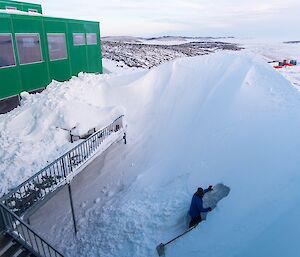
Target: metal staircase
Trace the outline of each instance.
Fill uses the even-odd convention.
[[[32,252],[25,247],[21,243],[11,236],[8,234],[6,233],[0,236],[0,256],[3,257],[37,257]]]

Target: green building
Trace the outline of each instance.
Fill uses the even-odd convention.
[[[79,72],[102,73],[102,62],[100,38],[99,22],[85,21],[81,20],[47,17],[42,15],[42,5],[0,0],[0,113],[4,113],[16,107],[19,103],[21,91],[26,91],[32,93],[41,91],[53,80],[62,81],[69,80],[72,76],[76,76]]]

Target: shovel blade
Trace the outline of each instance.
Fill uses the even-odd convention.
[[[164,256],[165,250],[164,252],[165,248],[164,250],[164,245],[165,244],[161,243],[156,247],[157,252],[159,256]]]

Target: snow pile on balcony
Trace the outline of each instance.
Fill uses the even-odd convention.
[[[21,93],[22,99],[21,106],[6,114],[0,115],[0,154],[1,158],[0,167],[0,196],[11,188],[18,185],[64,153],[75,145],[70,143],[70,129],[73,135],[83,135],[93,128],[100,129],[108,125],[125,112],[124,107],[117,105],[111,106],[106,103],[105,96],[98,85],[104,80],[101,76],[84,74],[80,74],[79,77],[74,77],[70,81],[62,83],[53,81],[42,93],[36,94],[29,94],[25,92]]]

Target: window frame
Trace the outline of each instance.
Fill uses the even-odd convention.
[[[29,7],[28,12],[38,13],[38,10],[36,9],[30,8]]]
[[[40,33],[36,32],[37,33],[34,32],[30,33],[15,33],[16,44],[17,48],[19,64],[20,66],[27,65],[42,63],[44,62],[43,54],[42,49],[41,42]],[[39,39],[39,43],[41,56],[41,61],[28,63],[22,64],[20,62],[20,56],[19,49],[17,41],[17,36],[26,36],[28,35],[38,35]]]
[[[89,33],[86,33],[86,45],[98,45],[98,42],[97,33],[93,32]],[[88,39],[87,35],[89,34],[94,34],[96,38],[96,42],[94,43],[88,43]]]
[[[5,6],[5,10],[18,10],[17,7],[11,6]]]
[[[47,43],[49,58],[50,62],[53,62],[63,60],[67,60],[68,58],[68,49],[66,37],[66,33],[46,33],[47,39]],[[49,46],[48,35],[64,35],[65,43],[66,52],[66,56],[67,57],[58,59],[52,60],[51,61]]]
[[[72,32],[73,45],[74,47],[79,46],[83,46],[87,45],[85,33],[84,32],[80,33],[82,32],[74,32],[73,34]],[[84,43],[82,44],[75,44],[74,39],[74,35],[78,35],[79,34],[83,35],[84,41]]]
[[[14,41],[13,34],[11,33],[0,33],[0,37],[2,35],[9,35],[11,38],[11,42],[13,53],[14,59],[14,63],[16,64],[2,67],[0,67],[0,69],[8,68],[12,67],[16,67],[17,65],[16,55],[15,52]]]

